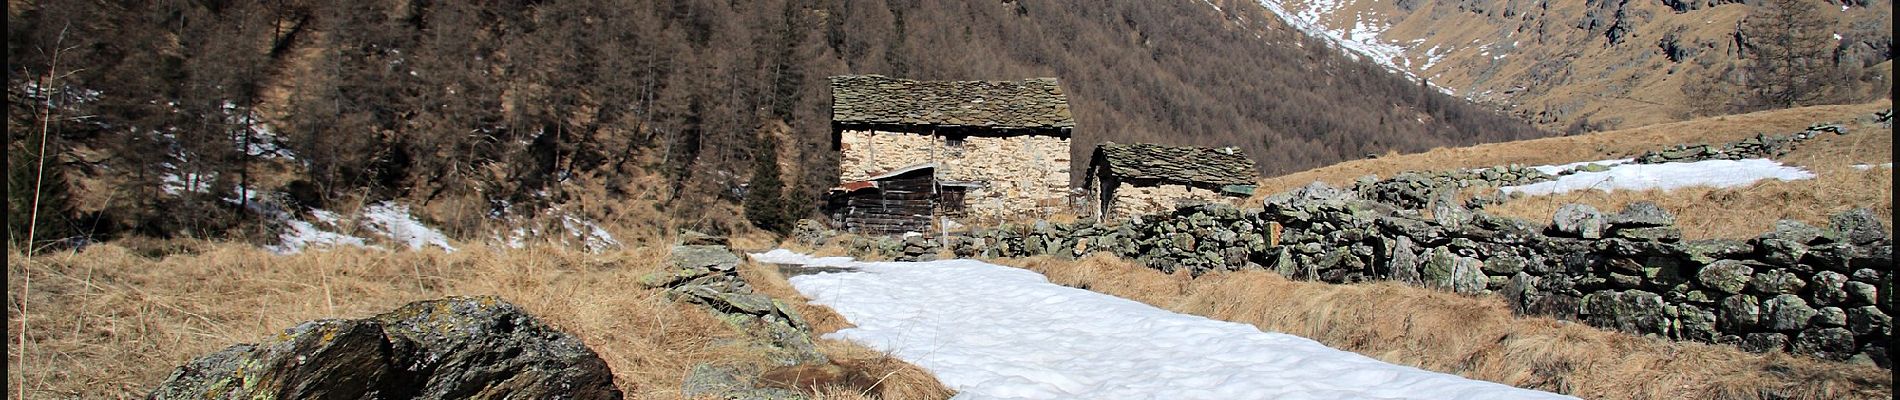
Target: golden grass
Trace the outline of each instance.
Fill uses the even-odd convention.
[[[1267,195],[1291,190],[1317,180],[1336,185],[1348,185],[1358,177],[1374,173],[1386,178],[1405,171],[1471,168],[1506,164],[1543,165],[1628,157],[1678,144],[1723,144],[1751,137],[1757,133],[1784,134],[1799,131],[1816,122],[1843,122],[1851,132],[1847,135],[1824,134],[1778,160],[1814,171],[1818,179],[1798,181],[1770,181],[1733,189],[1689,188],[1666,191],[1582,191],[1556,195],[1525,197],[1486,208],[1494,214],[1547,223],[1556,209],[1567,203],[1587,204],[1607,212],[1616,212],[1632,201],[1654,201],[1677,216],[1685,238],[1750,238],[1770,230],[1778,219],[1794,219],[1825,228],[1830,215],[1853,208],[1868,207],[1892,231],[1892,172],[1888,169],[1856,170],[1851,165],[1892,163],[1893,131],[1861,121],[1874,111],[1891,107],[1891,100],[1859,105],[1807,107],[1710,118],[1585,135],[1499,143],[1353,161],[1264,180],[1252,203],[1258,204]]]
[[[242,244],[187,242],[163,251],[181,253],[152,259],[112,242],[78,252],[37,256],[29,265],[16,250],[8,253],[8,387],[27,398],[139,398],[179,364],[237,342],[253,342],[303,321],[322,318],[359,318],[383,312],[406,303],[452,295],[498,294],[554,326],[577,336],[600,354],[629,398],[680,398],[681,384],[694,364],[769,366],[764,353],[742,344],[744,338],[701,308],[667,300],[660,291],[641,288],[638,277],[663,268],[664,248],[638,248],[598,255],[545,247],[501,251],[472,245],[452,255],[436,251],[398,252],[345,248],[280,257]],[[893,377],[882,385],[886,393],[943,393],[941,385],[900,362],[869,356],[876,353],[845,342],[825,343],[820,348],[833,358],[873,360],[874,374]],[[818,398],[867,398],[864,394],[829,389]],[[23,323],[32,335],[21,337]]]
[[[1743,140],[1758,133],[1785,134],[1799,131],[1816,122],[1847,122],[1864,118],[1876,111],[1893,106],[1889,99],[1867,104],[1805,107],[1708,118],[1581,135],[1487,144],[1456,148],[1437,148],[1426,152],[1349,161],[1310,170],[1262,180],[1251,203],[1257,203],[1269,195],[1299,188],[1313,181],[1322,181],[1335,186],[1349,184],[1360,176],[1371,174],[1389,177],[1403,171],[1438,170],[1485,167],[1508,164],[1541,165],[1630,157],[1672,145],[1700,143],[1718,144]],[[1879,128],[1857,130],[1854,135],[1871,133]]]
[[[1547,318],[1515,317],[1498,298],[1463,296],[1388,282],[1348,285],[1290,281],[1265,270],[1217,273],[1190,279],[1183,274],[1169,275],[1109,255],[1097,254],[1075,261],[1041,257],[1000,261],[1046,274],[1052,282],[1140,301],[1163,309],[1253,325],[1262,330],[1289,333],[1393,363],[1517,386],[1603,399],[1737,399],[1782,398],[1809,399],[1891,398],[1891,372],[1871,366],[1856,366],[1778,353],[1750,354],[1731,347],[1649,339]]]

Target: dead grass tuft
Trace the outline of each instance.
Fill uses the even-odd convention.
[[[1097,254],[1074,261],[1042,257],[1002,261],[1048,275],[1052,282],[1136,300],[1168,310],[1254,325],[1262,330],[1289,333],[1389,362],[1517,386],[1572,394],[1587,398],[1642,399],[1708,398],[1713,399],[1797,398],[1802,399],[1891,398],[1892,378],[1889,371],[1782,354],[1750,354],[1728,346],[1672,342],[1638,337],[1547,318],[1516,317],[1496,298],[1463,296],[1393,283],[1345,285],[1290,281],[1268,271],[1217,273],[1190,280],[1161,273],[1112,256]]]
[[[666,250],[646,247],[595,255],[551,247],[504,250],[471,246],[453,254],[436,251],[396,252],[346,248],[281,257],[243,244],[201,243],[170,245],[143,243],[130,247],[112,243],[91,246],[80,252],[37,256],[29,265],[16,250],[7,254],[9,341],[25,346],[9,346],[9,388],[20,388],[26,398],[139,398],[177,365],[234,343],[254,341],[309,319],[366,317],[410,302],[452,295],[500,295],[558,328],[574,334],[599,353],[613,370],[617,384],[632,398],[680,398],[681,383],[695,363],[767,365],[766,354],[743,345],[744,337],[696,306],[669,301],[657,290],[643,289],[637,278],[660,269]],[[880,384],[887,393],[946,392],[940,385],[891,365],[874,371],[907,378]],[[871,351],[845,343],[831,343],[822,348],[836,359],[868,358]],[[30,315],[30,335],[23,338],[18,326]],[[838,394],[818,398],[867,398]],[[29,276],[33,284],[30,293],[22,287]],[[905,387],[929,383],[929,389]]]

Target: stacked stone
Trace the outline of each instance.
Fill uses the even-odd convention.
[[[1421,209],[1445,195],[1455,193],[1461,189],[1476,187],[1498,187],[1524,185],[1553,180],[1556,176],[1537,169],[1514,164],[1467,170],[1433,171],[1417,171],[1401,173],[1389,179],[1381,180],[1376,176],[1363,177],[1355,185],[1354,190],[1368,199],[1408,209]],[[1573,173],[1577,170],[1569,170],[1561,174]]]
[[[1752,240],[1683,240],[1672,215],[1654,204],[1638,202],[1610,215],[1583,205],[1566,205],[1547,226],[1466,209],[1452,201],[1437,201],[1418,210],[1359,198],[1357,194],[1318,184],[1272,197],[1258,210],[1214,204],[1178,208],[1174,213],[1104,224],[1088,222],[1007,225],[951,239],[953,252],[960,257],[1077,256],[1093,252],[1108,252],[1171,274],[1266,268],[1292,278],[1337,283],[1390,280],[1466,294],[1500,295],[1519,312],[1582,321],[1591,325],[1672,339],[1735,344],[1754,351],[1783,350],[1841,360],[1853,359],[1888,367],[1887,343],[1891,335],[1892,240],[1872,213],[1862,208],[1836,215],[1828,230],[1783,220],[1775,230]]]
[[[809,335],[811,326],[790,305],[758,293],[738,275],[737,268],[742,261],[728,246],[728,240],[723,237],[707,235],[689,231],[682,234],[682,245],[674,246],[667,262],[672,267],[665,271],[643,276],[640,283],[651,288],[664,288],[669,298],[705,306],[733,328],[760,338],[766,354],[779,364],[790,365],[813,362],[827,362],[826,357],[817,350]]]
[[[1170,146],[1147,143],[1121,144],[1110,142],[1098,145],[1095,156],[1102,158],[1112,175],[1122,180],[1149,180],[1189,185],[1206,186],[1217,190],[1226,185],[1252,186],[1256,178],[1255,163],[1236,148],[1210,148],[1187,146]]]
[[[1717,147],[1705,144],[1671,146],[1660,151],[1651,151],[1635,158],[1635,162],[1641,164],[1653,164],[1673,162],[1690,162],[1708,160],[1739,160],[1743,159],[1781,157],[1797,148],[1801,143],[1827,133],[1842,135],[1848,133],[1842,125],[1821,123],[1812,125],[1803,131],[1787,135],[1774,135],[1758,134],[1754,137]]]
[[[833,122],[848,124],[954,126],[976,126],[1001,129],[1053,129],[1074,128],[1075,122],[1066,98],[1057,81],[1052,78],[1040,78],[1017,81],[921,81],[891,78],[877,75],[832,76]]]

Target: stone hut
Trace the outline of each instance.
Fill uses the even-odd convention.
[[[1053,77],[1011,81],[920,81],[872,75],[831,76],[833,146],[840,154],[840,186],[831,190],[826,211],[848,231],[877,234],[925,232],[957,220],[1033,219],[1067,209],[1070,177],[1070,140],[1075,123],[1064,93]]]
[[[1235,147],[1210,148],[1148,144],[1119,144],[1111,142],[1098,145],[1092,154],[1084,185],[1092,204],[1090,208],[1097,218],[1108,219],[1171,211],[1178,206],[1195,203],[1237,203],[1254,193],[1256,175],[1254,163]]]

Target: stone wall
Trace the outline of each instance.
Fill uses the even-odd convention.
[[[1070,139],[1061,137],[1037,135],[995,137],[969,136],[960,145],[950,146],[943,136],[913,133],[878,131],[846,130],[841,133],[841,181],[859,181],[897,169],[929,162],[938,162],[942,166],[937,175],[943,182],[966,182],[980,185],[967,193],[965,200],[969,216],[980,221],[1019,217],[1042,217],[1067,208],[1068,200],[1070,157]]]
[[[1781,350],[1890,367],[1892,243],[1881,223],[1865,209],[1838,214],[1826,230],[1784,220],[1774,230],[1751,240],[1683,240],[1671,214],[1649,203],[1637,203],[1618,213],[1608,215],[1578,204],[1565,207],[1547,224],[1494,216],[1443,201],[1428,205],[1429,213],[1365,199],[1364,194],[1317,185],[1275,196],[1257,209],[1214,204],[1180,208],[1171,213],[1111,222],[1037,223],[989,228],[946,239],[957,257],[1075,256],[1106,251],[1165,272],[1265,269],[1296,279],[1342,283],[1388,280],[1468,294],[1501,296],[1519,313],[1550,316],[1655,337],[1737,345],[1751,351]]]
[[[1187,204],[1210,203],[1239,204],[1245,199],[1229,196],[1224,196],[1216,191],[1179,184],[1165,184],[1150,186],[1140,186],[1126,182],[1121,182],[1114,191],[1107,212],[1107,218],[1124,218],[1132,216],[1171,212],[1178,207]]]

